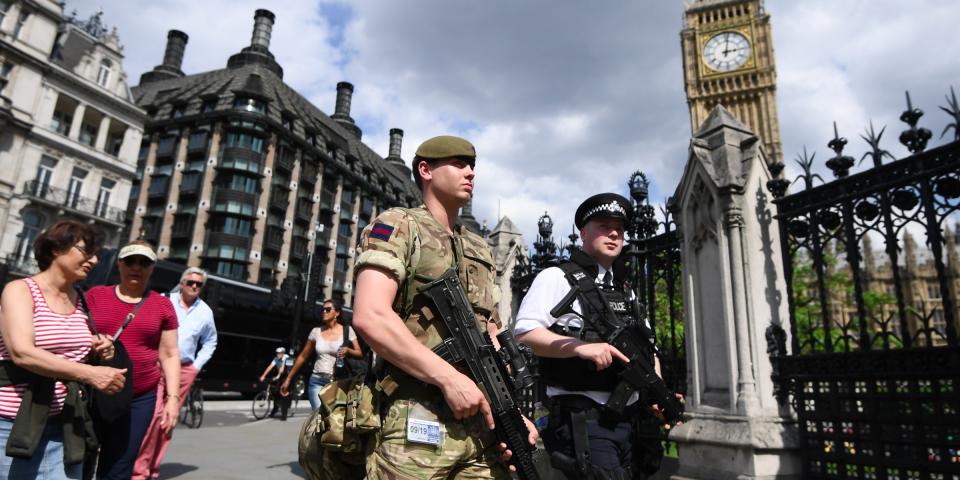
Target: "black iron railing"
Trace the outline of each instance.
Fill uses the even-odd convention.
[[[779,397],[784,401],[792,394],[803,443],[804,478],[958,478],[960,471],[960,351],[957,336],[957,282],[960,278],[960,263],[955,235],[960,205],[960,131],[952,142],[926,151],[931,132],[916,125],[923,112],[915,108],[907,95],[907,109],[900,118],[909,126],[899,137],[912,155],[898,160],[879,146],[884,130],[877,133],[871,124],[862,137],[870,147],[860,160],[871,159],[870,168],[850,176],[856,159],[843,153],[847,143],[834,126],[834,137],[827,145],[835,154],[825,163],[837,179],[826,184],[813,170],[814,155],[799,156],[804,190],[785,196],[790,181],[778,177],[767,184],[776,199],[791,322],[789,356],[784,351],[786,334],[768,330]],[[951,108],[943,108],[956,121],[943,131],[960,126],[960,112],[954,94]],[[772,165],[774,175],[783,171],[783,164]]]
[[[99,202],[94,199],[81,196],[77,193],[60,188],[51,186],[43,182],[32,180],[24,183],[23,194],[44,204],[63,208],[74,213],[118,224],[123,224],[125,211],[117,208],[108,206],[103,202]]]

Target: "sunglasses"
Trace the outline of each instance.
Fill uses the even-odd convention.
[[[201,281],[187,280],[183,284],[189,287],[198,287],[198,288],[203,286],[203,282]]]
[[[98,252],[94,251],[92,252],[87,250],[87,248],[76,243],[73,247],[80,251],[84,258],[88,260],[98,255]]]
[[[325,313],[329,313],[335,310],[334,309],[333,307],[323,307],[323,312]]]
[[[129,256],[120,260],[128,267],[139,266],[145,268],[149,267],[153,265],[152,261],[145,257],[139,256]]]

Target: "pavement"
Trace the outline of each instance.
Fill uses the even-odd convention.
[[[274,418],[255,420],[251,412],[252,400],[226,399],[206,399],[203,423],[199,429],[190,429],[183,425],[178,426],[160,469],[160,479],[194,480],[207,479],[225,480],[244,479],[301,479],[306,478],[297,461],[297,442],[300,429],[309,412],[309,402],[300,400],[291,417],[284,421]],[[665,458],[661,470],[652,480],[668,479],[676,470],[676,459]]]
[[[251,412],[252,400],[206,400],[203,423],[199,429],[190,429],[183,425],[177,427],[172,441],[160,467],[160,478],[181,480],[202,479],[301,479],[306,477],[297,462],[297,443],[300,428],[309,411],[309,403],[304,400],[300,401],[293,416],[284,421],[274,418],[255,420]]]

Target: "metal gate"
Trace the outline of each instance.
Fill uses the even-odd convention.
[[[814,187],[813,154],[799,157],[805,190],[784,196],[790,181],[779,179],[767,183],[777,205],[791,322],[790,354],[785,354],[785,332],[767,331],[781,400],[792,396],[802,440],[805,479],[960,479],[960,353],[956,329],[960,264],[957,225],[960,193],[960,112],[953,90],[944,109],[952,118],[953,142],[926,151],[932,132],[916,125],[923,112],[909,104],[901,119],[909,125],[899,138],[912,154],[898,161],[880,147],[883,130],[878,133],[871,126],[862,137],[870,147],[860,160],[872,160],[870,168],[849,176],[856,159],[843,154],[847,140],[836,133],[827,146],[836,154],[825,163],[837,179]],[[782,164],[770,167],[775,175],[784,169]]]

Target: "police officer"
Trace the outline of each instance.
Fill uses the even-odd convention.
[[[510,454],[490,430],[495,427],[490,407],[476,382],[431,351],[445,336],[443,322],[431,312],[429,302],[417,289],[456,266],[477,320],[477,327],[495,335],[501,326],[497,310],[499,295],[491,250],[483,239],[456,224],[460,208],[470,200],[474,187],[475,146],[460,137],[440,136],[429,139],[417,148],[412,166],[415,181],[421,189],[423,204],[416,208],[393,208],[385,211],[363,230],[357,268],[353,326],[377,354],[382,393],[382,422],[380,442],[366,462],[368,479],[509,478],[509,473],[497,457],[509,458]],[[534,443],[537,436],[533,428],[529,440]]]
[[[600,339],[590,320],[611,322],[640,330],[641,337],[651,342],[647,354],[653,355],[652,335],[646,324],[640,321],[634,296],[625,286],[621,264],[616,261],[623,248],[625,228],[632,217],[633,209],[627,199],[612,192],[591,196],[581,204],[575,214],[575,222],[583,242],[582,249],[573,251],[569,262],[543,270],[535,278],[518,311],[515,332],[519,341],[530,346],[540,358],[540,370],[550,402],[550,414],[543,440],[554,465],[570,478],[621,479],[645,478],[639,465],[642,452],[637,452],[635,418],[640,412],[637,393],[631,396],[626,414],[616,414],[604,408],[619,380],[617,374],[629,360],[628,355]],[[583,285],[582,278],[593,279],[591,291],[584,290],[568,312],[557,318],[549,313],[562,302],[573,284]]]

